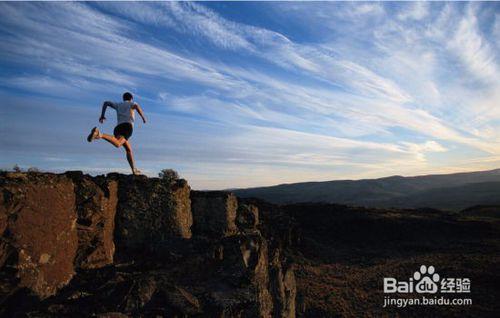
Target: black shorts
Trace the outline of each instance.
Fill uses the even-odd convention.
[[[115,127],[113,133],[116,138],[118,138],[121,136],[122,136],[127,140],[130,138],[133,132],[133,128],[132,124],[128,123],[121,123]]]

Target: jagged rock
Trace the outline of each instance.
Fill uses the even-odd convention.
[[[198,234],[220,237],[232,235],[238,231],[235,223],[238,204],[236,196],[230,192],[216,191],[210,191],[206,192],[198,191],[191,191],[191,201],[193,217],[193,231]]]
[[[270,317],[273,309],[272,299],[268,289],[269,281],[268,265],[269,267],[267,241],[259,234],[252,234],[250,235],[237,235],[224,238],[223,242],[224,248],[224,256],[223,260],[224,268],[223,276],[227,282],[239,286],[250,283],[250,288],[254,301],[255,306],[251,306],[250,312],[259,317]]]
[[[78,244],[76,226],[75,200],[73,183],[64,176],[49,174],[17,174],[4,174],[0,179],[1,194],[0,199],[0,225],[2,245],[0,260],[1,272],[13,270],[17,279],[14,283],[19,287],[26,287],[42,299],[55,294],[62,287],[68,283],[74,274],[73,262],[75,258]]]
[[[176,312],[184,316],[196,315],[202,313],[199,301],[196,297],[184,289],[180,287],[176,286],[164,286],[166,285],[160,287],[160,294],[159,300],[164,300],[164,302]]]
[[[190,188],[185,180],[177,180],[175,184],[165,183],[162,179],[119,175],[120,176],[110,176],[118,181],[118,200],[115,231],[118,257],[125,258],[133,258],[133,254],[148,251],[158,242],[164,241],[170,237],[177,237],[190,238],[192,221],[190,194]]]
[[[139,311],[150,302],[157,290],[157,284],[154,277],[146,277],[135,280],[124,282],[124,284],[128,284],[126,292],[120,300],[121,309],[125,312],[134,312]]]
[[[87,269],[92,268],[98,268],[113,263],[115,248],[113,237],[115,216],[118,199],[117,193],[118,187],[117,182],[113,180],[109,181],[104,178],[92,178],[78,171],[65,173],[67,176],[72,179],[75,186],[75,190],[77,217],[77,226],[79,246],[75,263],[78,267]]]
[[[244,231],[245,230],[251,230],[255,229],[259,222],[259,212],[257,207],[253,205],[249,204],[239,204],[237,211],[236,223],[239,229]]]
[[[172,316],[176,315],[185,316],[201,314],[200,304],[197,298],[182,287],[176,286],[164,280],[163,277],[157,274],[155,275],[147,276],[133,281],[127,293],[121,303],[123,312],[136,313],[144,309],[148,312],[160,312],[164,310]]]
[[[270,291],[273,297],[273,302],[275,306],[273,316],[276,317],[295,317],[295,309],[296,285],[293,267],[290,266],[283,268],[282,260],[279,249],[275,249],[272,253],[270,264]]]
[[[0,316],[28,316],[161,317],[218,317],[222,318],[263,317],[294,317],[295,285],[292,268],[286,265],[285,257],[280,253],[281,243],[280,233],[269,224],[259,224],[259,206],[245,203],[238,204],[238,199],[229,192],[192,192],[184,179],[171,183],[155,178],[118,175],[91,177],[80,172],[70,172],[63,175],[43,174],[0,174],[0,232],[3,236],[0,245]],[[32,293],[17,287],[28,287]],[[195,235],[191,235],[192,224]]]
[[[283,277],[284,285],[285,297],[283,303],[282,311],[281,313],[281,317],[286,318],[294,318],[296,314],[296,299],[297,291],[295,275],[294,271],[293,266],[291,266],[285,269],[285,273]]]
[[[249,204],[257,206],[259,210],[259,230],[267,240],[269,244],[273,249],[278,248],[281,250],[292,248],[299,244],[302,236],[299,225],[296,220],[285,213],[281,207],[256,199],[239,199],[245,204]]]

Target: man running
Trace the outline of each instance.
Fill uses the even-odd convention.
[[[114,129],[113,136],[107,134],[101,133],[97,127],[93,128],[87,138],[87,141],[90,142],[96,139],[104,139],[113,145],[118,148],[122,145],[125,149],[127,159],[133,174],[137,176],[140,172],[135,166],[131,145],[128,140],[131,136],[133,131],[133,126],[136,109],[145,124],[146,122],[142,109],[137,103],[133,101],[133,97],[131,93],[127,92],[123,94],[123,102],[114,103],[109,101],[103,103],[101,115],[98,122],[102,123],[106,120],[105,113],[108,106],[116,110],[117,114],[117,125]]]

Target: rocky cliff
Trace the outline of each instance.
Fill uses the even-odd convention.
[[[274,213],[240,200],[231,193],[191,191],[185,180],[170,181],[154,178],[113,174],[105,176],[91,177],[80,172],[68,172],[64,174],[32,173],[3,173],[0,178],[0,315],[6,317],[19,316],[48,317],[56,316],[141,317],[157,316],[172,317],[295,317],[295,275],[287,251],[294,238],[292,219],[283,214]]]

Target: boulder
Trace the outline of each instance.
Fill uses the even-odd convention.
[[[151,251],[155,245],[172,237],[191,238],[191,226],[193,221],[191,212],[190,189],[185,180],[178,180],[173,184],[157,178],[148,178],[144,176],[135,176],[113,175],[108,178],[118,181],[118,203],[116,213],[115,243],[117,247],[117,256],[122,259],[128,259],[133,258],[134,254],[139,255],[144,252]]]
[[[232,235],[237,233],[236,218],[236,213],[238,206],[237,199],[235,195],[229,192],[219,191],[191,191],[191,201],[193,217],[193,231],[196,234],[205,235],[213,237],[222,237]]]
[[[75,197],[73,184],[70,179],[63,176],[51,174],[21,173],[12,174],[8,173],[0,176],[0,232],[2,244],[0,260],[0,267],[2,272],[12,271],[16,278],[15,284],[19,287],[25,287],[42,299],[53,295],[70,281],[74,274],[74,268],[73,263],[76,255],[78,244],[76,225]]]

